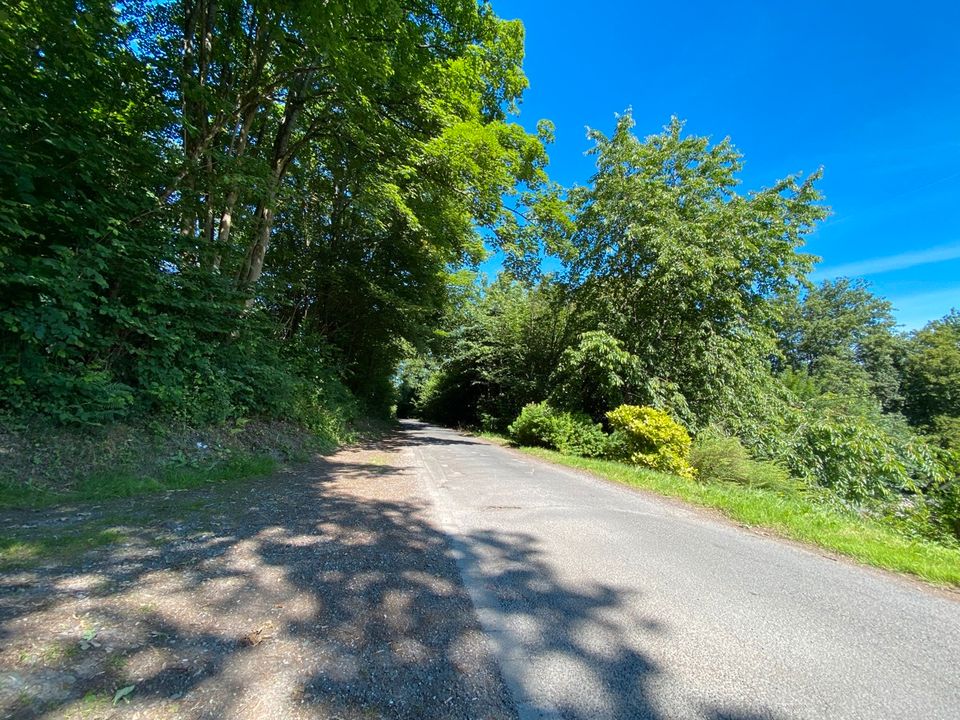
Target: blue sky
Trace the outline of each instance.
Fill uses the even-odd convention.
[[[492,0],[499,16],[522,19],[527,29],[525,68],[531,84],[522,104],[520,121],[532,130],[540,117],[556,123],[557,141],[550,149],[552,176],[563,185],[586,184],[593,170],[584,127],[612,131],[615,114],[631,106],[640,136],[657,132],[674,114],[686,120],[689,133],[730,138],[745,156],[742,190],[758,189],[789,173],[825,168],[821,187],[834,214],[809,239],[807,250],[823,258],[814,279],[841,275],[862,276],[894,303],[900,323],[914,329],[960,305],[960,4],[949,2],[720,2],[655,3],[597,0],[588,3]]]

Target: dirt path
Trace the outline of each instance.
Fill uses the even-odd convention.
[[[413,468],[413,451],[394,438],[351,450],[267,480],[161,497],[144,497],[107,508],[80,508],[0,516],[8,532],[47,533],[74,522],[118,521],[121,541],[73,558],[4,573],[0,582],[0,716],[18,718],[505,718],[514,717],[510,701],[488,650],[444,536],[432,522]],[[114,704],[117,690],[134,688]]]

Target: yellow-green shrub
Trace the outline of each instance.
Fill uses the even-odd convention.
[[[695,473],[689,462],[691,439],[686,429],[665,412],[654,408],[629,405],[623,405],[605,414],[614,431],[609,446],[609,454],[615,459],[625,460],[637,465],[691,479]]]

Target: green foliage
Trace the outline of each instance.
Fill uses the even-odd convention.
[[[0,293],[0,413],[90,427],[158,415],[176,423],[216,424],[244,417],[297,417],[327,436],[359,411],[385,416],[396,399],[391,377],[408,348],[426,349],[450,297],[450,269],[479,260],[484,250],[478,228],[518,266],[529,265],[549,234],[517,221],[518,213],[562,227],[563,207],[544,170],[550,127],[529,134],[509,119],[527,83],[522,71],[523,29],[519,22],[499,20],[486,4],[448,0],[414,8],[400,2],[326,4],[195,0],[181,2],[16,0],[0,13]]]
[[[701,482],[724,482],[787,492],[796,490],[796,483],[792,481],[789,472],[779,464],[768,461],[756,461],[738,438],[725,435],[717,430],[711,428],[698,434],[693,442],[690,453],[690,463],[694,470],[696,479]]]
[[[899,502],[884,509],[884,517],[907,534],[915,537],[932,540],[960,547],[960,452],[948,450],[940,450],[936,455],[943,470],[932,483],[925,488],[922,493],[901,498]]]
[[[887,411],[898,409],[901,401],[898,365],[904,350],[902,339],[894,333],[895,322],[891,303],[874,295],[865,282],[842,278],[834,281],[826,281],[807,290],[802,299],[796,292],[788,292],[780,296],[775,303],[777,314],[775,325],[786,369],[794,372],[805,373],[815,384],[818,391],[874,399]]]
[[[573,310],[564,288],[548,278],[531,287],[507,275],[503,275],[491,286],[471,289],[461,304],[453,308],[445,324],[448,328],[436,344],[438,352],[443,358],[434,375],[424,384],[419,405],[425,418],[450,424],[482,425],[489,430],[504,430],[526,404],[548,397],[552,385],[551,376],[574,333],[571,317]]]
[[[592,422],[588,416],[556,410],[546,402],[526,404],[508,430],[511,438],[520,445],[546,447],[568,454],[586,457],[599,457],[605,453],[608,439],[601,426]]]
[[[930,506],[933,526],[937,529],[940,536],[951,536],[955,541],[960,541],[960,458],[954,456],[953,461],[953,469],[952,476],[937,487],[931,489],[927,495]]]
[[[164,278],[157,267],[170,242],[156,226],[130,222],[154,208],[152,186],[165,165],[161,149],[145,136],[165,117],[143,66],[126,45],[126,31],[116,22],[110,2],[87,2],[81,12],[73,2],[55,0],[49,3],[15,2],[0,14],[0,177],[0,343],[0,408],[22,414],[43,413],[63,422],[101,423],[126,415],[135,403],[135,388],[115,365],[130,360],[128,339],[162,331],[162,323],[155,320],[149,303],[163,292]]]
[[[512,440],[520,445],[525,446],[555,447],[553,440],[553,421],[557,411],[544,401],[540,403],[532,403],[524,406],[516,420],[508,428],[508,432]]]
[[[687,431],[664,411],[649,407],[622,405],[606,414],[613,431],[609,453],[611,457],[626,460],[636,465],[674,474],[686,478],[693,478],[693,469],[689,462],[691,439]]]
[[[601,424],[592,422],[589,416],[577,413],[560,412],[554,420],[553,438],[555,448],[565,454],[586,457],[600,457],[606,454],[609,443],[609,437],[603,430]]]
[[[930,323],[910,338],[904,370],[906,403],[905,412],[913,424],[929,426],[939,422],[942,427],[950,422],[947,418],[960,418],[960,312],[954,310],[941,320]]]
[[[634,120],[628,112],[619,119],[611,137],[591,130],[597,169],[589,186],[575,189],[570,194],[576,228],[572,241],[578,254],[568,267],[582,306],[593,308],[605,329],[638,359],[642,378],[683,397],[690,414],[683,419],[695,427],[732,414],[727,400],[750,392],[744,385],[759,377],[741,358],[764,357],[770,343],[768,296],[798,282],[811,267],[813,257],[797,252],[815,223],[826,214],[815,186],[819,173],[802,180],[791,176],[759,191],[743,195],[736,193],[742,158],[727,139],[712,146],[707,138],[683,135],[683,123],[674,118],[660,133],[641,140],[632,133]],[[643,402],[661,404],[648,396]]]
[[[397,404],[396,415],[400,418],[416,417],[419,413],[418,403],[422,395],[426,384],[434,374],[435,370],[430,359],[417,352],[408,344],[404,349],[404,356],[398,366],[394,379],[397,392]]]
[[[931,440],[937,443],[943,448],[953,452],[955,454],[960,453],[960,417],[945,415],[939,415],[934,417],[929,426],[925,428],[926,431]]]
[[[817,413],[815,408],[810,408],[811,416],[803,420],[791,435],[791,444],[783,459],[793,473],[830,490],[842,499],[854,503],[891,499],[899,493],[914,493],[943,481],[945,472],[933,449],[911,432],[906,426],[891,419],[883,419],[822,409]]]
[[[622,343],[614,337],[603,331],[587,331],[579,336],[577,345],[569,347],[564,351],[553,377],[555,385],[550,399],[559,406],[584,411],[596,420],[602,419],[607,410],[631,400],[642,380],[638,359],[623,348]]]

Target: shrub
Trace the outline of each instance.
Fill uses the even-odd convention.
[[[592,423],[588,416],[555,410],[546,402],[526,404],[517,419],[507,428],[511,438],[520,445],[547,447],[558,450],[562,453],[587,457],[599,457],[605,453],[607,445],[607,436],[600,425]]]
[[[531,403],[523,407],[518,417],[508,428],[508,432],[512,440],[520,445],[527,446],[554,447],[553,440],[553,418],[557,411],[545,402],[540,403]]]
[[[924,503],[929,514],[925,519],[931,532],[926,535],[942,541],[960,542],[960,451],[942,451],[941,460],[946,474],[941,481],[929,487],[925,494]]]
[[[692,445],[690,455],[690,462],[696,473],[696,478],[703,482],[724,482],[784,491],[796,488],[791,478],[789,472],[779,464],[754,459],[738,438],[729,436],[712,429],[708,429],[697,436]]]
[[[924,442],[905,426],[888,418],[875,419],[861,416],[840,416],[833,413],[802,424],[794,431],[792,446],[783,459],[796,476],[805,477],[850,503],[859,504],[878,501],[888,501],[903,493],[914,493],[943,483],[946,471],[936,456],[935,449]]]
[[[931,424],[927,429],[928,435],[944,449],[960,453],[960,417],[954,417],[942,415],[934,418]]]
[[[557,449],[564,454],[575,455],[585,457],[601,457],[607,452],[608,436],[603,430],[599,423],[593,423],[589,416],[564,412],[555,414],[553,421],[554,426],[552,439]]]
[[[954,539],[960,541],[960,477],[955,476],[938,488],[931,495],[931,503],[933,515],[932,525],[944,536],[950,536]]]
[[[691,439],[686,429],[664,412],[651,407],[622,405],[606,414],[614,433],[610,443],[608,454],[615,459],[626,460],[634,464],[687,478],[693,478],[693,469],[689,462]]]

